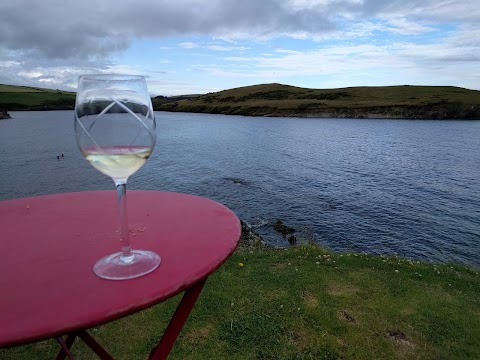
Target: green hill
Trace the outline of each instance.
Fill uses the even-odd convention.
[[[176,101],[164,103],[154,103],[155,110],[210,113],[259,116],[310,117],[380,118],[439,119],[480,119],[480,91],[448,86],[413,86],[355,87],[331,89],[310,89],[278,84],[265,84],[232,89]]]
[[[10,111],[35,110],[58,110],[73,109],[75,104],[75,93],[58,90],[45,89],[41,88],[6,85],[0,84],[0,109],[4,109]]]
[[[310,89],[278,84],[263,84],[232,89],[204,95],[187,95],[170,97],[158,96],[152,99],[154,109],[164,111],[191,112],[238,115],[290,117],[328,117],[351,118],[396,118],[419,119],[480,119],[480,91],[448,86],[411,86],[357,87],[330,89]],[[75,93],[56,90],[6,85],[0,85],[0,109],[11,111],[26,110],[57,110],[74,109]]]

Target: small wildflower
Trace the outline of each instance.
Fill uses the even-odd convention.
[[[321,263],[317,261],[316,264],[317,265],[319,265]]]
[[[398,273],[399,271],[400,270],[395,270],[395,273]]]
[[[280,308],[283,309],[283,305],[280,305]]]
[[[241,269],[242,268],[244,267],[244,263],[240,262],[239,261],[238,265]]]

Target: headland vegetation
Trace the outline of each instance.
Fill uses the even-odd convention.
[[[413,86],[408,85],[371,87],[352,87],[332,89],[311,89],[279,84],[262,84],[231,89],[202,95],[158,96],[152,98],[154,110],[159,111],[203,113],[234,115],[284,117],[341,118],[444,119],[459,119],[463,120],[480,119],[480,91],[450,86]],[[75,103],[75,92],[29,87],[6,85],[0,85],[0,108],[7,111],[44,110],[73,110]]]

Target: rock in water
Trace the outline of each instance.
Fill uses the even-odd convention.
[[[0,119],[10,119],[11,117],[5,109],[0,109]]]
[[[267,245],[265,243],[261,236],[254,231],[245,221],[241,221],[242,231],[239,247],[262,247]]]
[[[273,227],[276,231],[281,233],[284,237],[289,234],[295,233],[296,231],[295,229],[284,224],[282,220],[278,219],[273,225]]]

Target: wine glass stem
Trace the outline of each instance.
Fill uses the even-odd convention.
[[[129,237],[128,220],[126,204],[126,182],[116,182],[117,194],[118,205],[121,229],[122,252],[121,261],[128,263],[133,260],[133,256]]]

